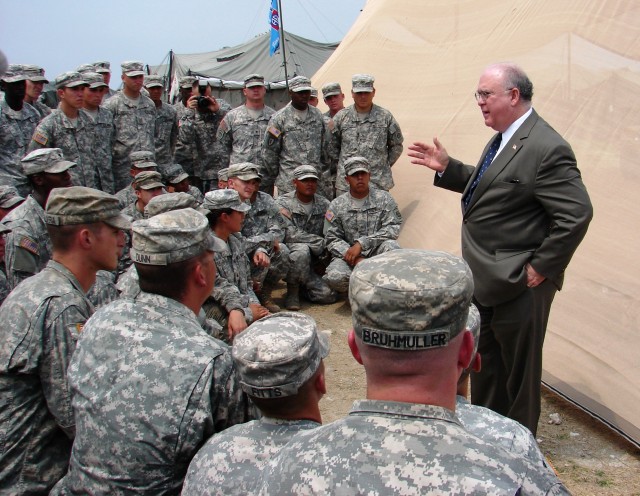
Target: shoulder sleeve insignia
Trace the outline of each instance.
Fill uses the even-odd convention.
[[[45,147],[48,141],[48,138],[39,132],[36,132],[33,136],[32,140]]]
[[[291,219],[291,212],[287,209],[283,207],[280,210],[280,214],[284,216],[289,219]]]
[[[224,132],[228,132],[228,128],[226,120],[223,119],[220,123],[218,127],[219,133],[220,131]]]
[[[331,223],[334,219],[335,218],[335,214],[332,211],[328,210],[327,211],[325,214],[325,218],[327,221]]]
[[[277,139],[279,138],[282,133],[280,130],[273,126],[270,126],[268,129],[269,134],[270,134]]]
[[[24,236],[22,237],[21,237],[18,243],[18,247],[22,248],[26,250],[35,255],[38,255],[38,245],[31,239],[25,236]]]

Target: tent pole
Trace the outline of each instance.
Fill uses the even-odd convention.
[[[289,89],[287,68],[286,53],[285,47],[284,32],[282,12],[282,7],[281,0],[278,0],[279,12],[279,17],[278,15],[280,26],[280,43],[282,50],[283,59],[285,76],[285,81],[287,89]]]
[[[173,57],[174,53],[172,49],[171,49],[169,53],[169,63],[168,72],[169,86],[167,92],[166,90],[166,95],[167,103],[170,103],[170,97],[172,86],[173,78],[172,80],[173,64]]]

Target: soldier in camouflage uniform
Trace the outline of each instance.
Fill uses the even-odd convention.
[[[297,166],[307,164],[312,165],[320,171],[325,171],[326,154],[325,145],[326,128],[321,112],[308,104],[311,89],[310,80],[302,76],[290,81],[289,90],[291,101],[287,106],[275,113],[269,122],[267,130],[264,136],[262,155],[263,159],[263,190],[275,183],[280,195],[293,190],[293,171]]]
[[[136,200],[128,206],[122,210],[122,213],[129,216],[134,220],[139,220],[144,218],[144,212],[145,208],[151,199],[157,196],[165,193],[161,173],[154,171],[143,171],[136,175],[133,180],[132,187],[136,196]]]
[[[369,162],[363,157],[353,157],[344,164],[347,180],[350,186],[350,191],[340,196],[331,202],[325,216],[325,244],[333,258],[322,279],[334,290],[346,294],[352,269],[363,260],[387,251],[400,248],[397,240],[403,219],[397,205],[390,193],[369,186]]]
[[[227,189],[228,185],[228,168],[223,168],[218,171],[218,189]]]
[[[190,464],[182,492],[183,496],[209,495],[256,494],[264,467],[296,433],[313,429],[321,425],[321,416],[318,403],[326,391],[323,359],[329,354],[329,342],[326,335],[319,332],[313,319],[303,314],[283,313],[270,316],[252,325],[235,339],[232,354],[242,387],[264,415],[261,419],[232,427],[212,437],[198,452]]]
[[[210,212],[206,214],[213,232],[226,246],[214,255],[218,272],[215,286],[210,298],[206,301],[204,306],[207,316],[213,318],[227,329],[226,342],[232,342],[235,335],[243,331],[247,325],[268,315],[269,311],[260,302],[254,291],[250,273],[250,266],[244,245],[244,239],[240,233],[241,227],[250,206],[242,201],[237,191],[231,189],[210,191],[206,194],[202,208]]]
[[[115,189],[112,166],[112,151],[113,117],[110,111],[101,106],[102,97],[108,88],[101,75],[95,72],[86,72],[81,75],[88,84],[84,89],[83,98],[83,108],[81,112],[85,113],[90,119],[91,134],[92,138],[89,145],[91,152],[91,162],[94,175],[94,184],[97,189],[113,194]]]
[[[245,77],[243,93],[246,100],[244,104],[228,112],[219,125],[217,139],[220,143],[223,154],[222,163],[223,169],[232,164],[247,162],[262,165],[262,144],[269,121],[275,112],[275,110],[265,105],[264,101],[266,90],[264,83],[264,77],[258,74],[252,74]]]
[[[119,251],[124,241],[121,229],[130,227],[129,221],[120,215],[115,197],[99,191],[82,187],[59,188],[52,192],[47,203],[46,220],[52,242],[54,257],[40,273],[20,284],[8,297],[0,310],[3,325],[0,332],[0,403],[3,407],[0,429],[0,492],[14,494],[46,494],[67,470],[75,424],[67,380],[67,368],[84,324],[95,309],[84,295],[95,280],[97,269],[113,270],[116,266]]]
[[[72,184],[68,169],[75,166],[75,163],[65,160],[60,149],[42,149],[29,153],[22,161],[22,167],[32,186],[33,192],[22,204],[8,214],[2,221],[13,230],[7,236],[5,258],[9,287],[14,288],[21,281],[39,272],[45,267],[51,256],[52,250],[51,242],[46,228],[44,207],[51,192],[54,188],[71,186]]]
[[[6,215],[26,200],[21,196],[20,196],[16,188],[12,186],[0,186],[0,220],[4,219]]]
[[[20,161],[25,154],[31,138],[39,120],[39,115],[31,106],[23,104],[26,88],[26,76],[21,65],[11,64],[0,80],[0,88],[4,93],[4,97],[0,103],[0,185],[8,185],[16,187],[21,195],[25,196],[31,192],[29,182],[23,173]]]
[[[135,151],[130,153],[129,157],[130,163],[130,175],[132,181],[138,173],[145,171],[157,171],[158,167],[154,160],[154,153],[147,151]],[[133,186],[129,184],[116,193],[115,195],[119,200],[121,208],[124,209],[137,200]]]
[[[207,84],[199,84],[195,82],[193,88],[193,94],[187,102],[188,111],[181,117],[179,134],[181,142],[194,143],[197,154],[197,158],[194,168],[194,184],[199,186],[204,193],[217,187],[217,178],[218,170],[224,167],[223,160],[224,155],[221,144],[217,139],[218,128],[223,118],[231,108],[224,100],[214,98],[211,94],[211,87]],[[200,79],[200,83],[206,82]]]
[[[354,156],[362,156],[368,159],[371,165],[371,183],[379,189],[389,191],[394,185],[391,168],[401,155],[403,148],[403,135],[397,122],[389,111],[372,103],[375,95],[374,80],[372,76],[364,74],[355,74],[352,79],[352,96],[354,100],[354,104],[341,111],[333,117],[333,123],[331,147],[332,151],[331,155],[339,157],[338,162],[336,189],[338,195],[345,192],[349,189],[344,179],[344,165],[346,160]]]
[[[109,84],[110,84],[111,75],[110,66],[110,62],[106,61],[99,61],[92,64],[96,72],[102,75],[104,83],[107,85],[103,93],[103,103],[109,98],[113,96],[116,92],[110,88]]]
[[[349,295],[353,324],[348,341],[355,359],[364,366],[367,382],[367,399],[356,401],[348,417],[314,430],[297,434],[275,459],[265,476],[261,494],[287,495],[292,494],[473,494],[516,495],[569,494],[551,470],[515,456],[497,446],[485,442],[466,431],[454,414],[457,381],[461,368],[470,363],[474,338],[464,329],[474,286],[471,271],[462,259],[445,253],[416,250],[396,250],[362,262],[352,272]]]
[[[195,162],[197,157],[197,153],[195,148],[195,144],[191,141],[183,142],[179,132],[178,134],[174,156],[174,162],[181,164],[189,176],[193,177],[194,173]],[[192,76],[184,76],[179,78],[178,84],[179,84],[180,99],[174,104],[178,125],[179,127],[185,114],[193,112],[186,105],[193,92],[192,88],[194,83],[196,82],[196,78]],[[191,136],[184,135],[190,140]]]
[[[325,103],[330,109],[323,114],[326,128],[326,142],[330,145],[332,138],[333,122],[333,118],[338,112],[344,108],[344,100],[345,96],[341,89],[340,83],[334,82],[326,83],[322,88],[323,98]],[[332,200],[335,196],[335,190],[337,169],[338,157],[332,154],[328,157],[329,163],[327,169],[323,174],[321,185],[323,193],[327,199]]]
[[[301,287],[305,288],[308,299],[315,303],[334,303],[337,295],[322,279],[315,270],[319,267],[324,269],[328,253],[324,245],[323,227],[325,214],[329,205],[329,201],[316,193],[319,178],[318,171],[312,165],[302,165],[294,169],[294,179],[295,191],[280,196],[276,199],[285,229],[285,242],[290,251],[291,267],[286,277],[287,285],[286,309],[291,310],[300,310],[299,293]]]
[[[156,107],[155,138],[155,162],[159,165],[160,172],[164,174],[165,169],[171,166],[174,162],[174,154],[178,133],[178,127],[177,112],[175,108],[162,100],[164,86],[162,77],[158,75],[150,75],[145,76],[144,85]]]
[[[95,138],[93,134],[94,128],[92,121],[88,114],[82,111],[84,89],[88,84],[79,72],[67,72],[58,76],[55,81],[57,94],[60,100],[59,107],[39,123],[34,133],[28,150],[31,151],[42,148],[60,148],[67,159],[75,162],[77,166],[71,171],[71,177],[74,185],[92,187],[97,187],[96,181],[97,177],[94,160],[94,152],[92,148]]]
[[[268,194],[258,190],[261,178],[258,167],[254,164],[248,163],[242,163],[229,166],[227,174],[229,179],[228,188],[237,190],[242,200],[250,203],[251,209],[247,214],[242,227],[242,234],[245,239],[245,250],[251,262],[251,275],[256,293],[262,304],[272,312],[277,312],[281,309],[272,300],[271,293],[275,284],[286,276],[290,269],[291,264],[288,247],[283,243],[284,237],[284,231],[279,210],[272,197]]]
[[[45,76],[45,72],[43,68],[35,65],[23,65],[23,71],[27,77],[26,82],[26,89],[24,101],[29,104],[35,109],[39,116],[40,121],[41,120],[52,112],[52,109],[38,99],[42,93],[44,84],[50,83]]]
[[[141,93],[144,73],[142,62],[130,61],[121,63],[122,71],[123,90],[110,98],[104,103],[104,107],[113,114],[114,124],[114,130],[112,150],[112,164],[115,187],[117,192],[132,182],[129,175],[130,166],[129,155],[132,151],[144,150],[154,152],[155,148],[155,130],[156,110],[155,105],[151,99]]]
[[[92,494],[134,493],[179,494],[188,465],[198,448],[213,434],[236,424],[249,420],[248,401],[240,387],[228,347],[205,333],[197,318],[201,305],[213,289],[216,272],[212,251],[216,248],[206,217],[192,209],[181,209],[133,223],[133,256],[142,292],[134,299],[121,299],[97,311],[84,327],[81,346],[74,353],[68,374],[76,425],[76,434],[68,474],[51,494],[87,493]]]
[[[167,189],[171,192],[183,192],[193,196],[196,201],[200,204],[204,201],[204,196],[200,190],[190,184],[189,177],[180,164],[173,164],[173,165],[165,169],[164,175],[167,185]]]

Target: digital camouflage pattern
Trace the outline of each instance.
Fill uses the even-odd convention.
[[[178,125],[177,112],[175,107],[163,102],[160,108],[156,108],[155,135],[155,160],[161,171],[173,165],[174,154],[178,135]]]
[[[218,128],[217,137],[223,156],[221,161],[223,169],[232,164],[247,162],[262,165],[262,144],[269,121],[276,111],[267,106],[262,109],[257,117],[253,116],[246,106],[242,105],[228,112],[222,120]]]
[[[268,463],[291,439],[296,433],[319,427],[319,423],[309,420],[287,420],[264,417],[258,420],[234,426],[210,438],[194,457],[189,467],[182,492],[183,496],[231,495],[236,494],[241,495],[256,494],[260,484],[263,469]]]
[[[27,148],[40,118],[36,111],[28,105],[24,105],[20,111],[14,111],[3,98],[0,102],[0,185],[10,185],[16,187],[21,195],[25,196],[30,192],[31,188],[23,171],[20,161],[27,152]]]
[[[52,110],[52,109],[42,102],[41,102],[37,100],[29,104],[29,103],[24,102],[28,105],[31,105],[38,115],[40,120],[44,119],[47,116],[51,114]]]
[[[429,494],[564,495],[569,494],[551,470],[534,465],[480,439],[467,432],[460,423],[453,412],[442,407],[387,401],[361,400],[355,402],[347,417],[322,427],[298,434],[284,447],[265,471],[260,495],[324,494],[356,495],[367,494],[392,494],[415,495]]]
[[[93,306],[85,297],[79,282],[67,268],[54,261],[50,261],[43,271],[19,285],[9,296],[0,309],[0,319],[4,323],[0,332],[0,450],[0,493],[29,494],[46,493],[66,472],[75,430],[75,425],[67,379],[67,369],[85,322],[93,312]]]
[[[167,193],[152,198],[145,207],[144,212],[144,216],[147,218],[166,212],[187,208],[197,209],[200,204],[191,194],[182,192],[176,193]]]
[[[190,460],[208,437],[232,425],[248,421],[248,403],[239,386],[228,346],[206,335],[193,311],[177,301],[158,295],[140,292],[135,299],[121,299],[97,311],[85,326],[82,341],[73,357],[68,374],[76,422],[76,436],[72,452],[69,472],[58,489],[63,494],[78,492],[94,494],[130,493],[179,494]]]
[[[403,146],[403,136],[398,123],[389,111],[373,103],[372,109],[366,117],[359,115],[353,104],[339,112],[333,117],[332,139],[330,144],[331,150],[331,155],[338,157],[336,185],[339,194],[349,189],[345,180],[344,161],[354,156],[363,156],[369,160],[371,173],[371,184],[382,190],[390,190],[394,185],[391,168],[402,154]]]
[[[308,106],[306,117],[303,121],[297,114],[293,106],[289,103],[271,117],[264,138],[262,150],[264,172],[261,187],[269,186],[275,183],[281,195],[295,189],[292,183],[293,171],[297,166],[305,164],[312,165],[319,171],[324,171],[326,167],[323,163],[327,162],[325,137],[326,133],[325,125],[321,112],[313,106]]]
[[[360,207],[348,192],[338,197],[331,202],[325,216],[325,240],[326,246],[333,258],[327,269],[324,279],[333,290],[343,293],[348,290],[348,282],[352,269],[343,259],[344,253],[357,241],[362,247],[361,256],[368,258],[400,247],[396,241],[398,237],[402,223],[402,217],[395,201],[388,192],[371,187],[368,195]]]
[[[192,140],[193,134],[191,130],[181,133],[180,129],[183,123],[185,123],[189,113],[195,112],[184,105],[182,101],[179,101],[174,104],[176,111],[176,117],[178,124],[178,133],[174,155],[174,161],[180,164],[189,175],[193,177],[197,158],[197,152],[194,140]]]
[[[116,191],[112,166],[112,141],[114,129],[113,128],[113,117],[112,113],[103,107],[99,107],[94,118],[87,112],[83,109],[79,112],[88,114],[90,118],[89,124],[91,139],[89,143],[89,148],[91,152],[89,164],[94,173],[94,180],[95,188],[106,192],[112,194]]]

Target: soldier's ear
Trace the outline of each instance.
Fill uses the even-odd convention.
[[[352,354],[354,358],[358,363],[362,365],[363,363],[357,343],[355,333],[353,327],[348,334],[348,344]]]

